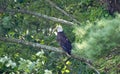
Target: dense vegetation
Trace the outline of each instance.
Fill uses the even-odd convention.
[[[120,14],[118,13],[113,13],[118,10],[116,9],[111,15],[110,8],[108,9],[105,2],[103,5],[101,1],[106,1],[104,0],[50,0],[0,0],[0,74],[55,74],[95,74],[98,70],[98,74],[111,74],[119,74],[120,72],[120,33]],[[58,24],[62,25],[63,28],[66,35],[70,40],[72,43],[73,48],[72,51],[72,55],[75,55],[70,58],[60,51],[58,51],[59,47],[60,47],[57,41],[56,42],[55,28]],[[45,47],[39,46],[34,46],[35,43],[42,44],[40,45],[45,45]],[[86,60],[90,60],[90,61],[86,63],[86,61],[80,60],[82,58]],[[115,6],[119,5],[120,2],[116,2],[119,3]],[[90,62],[93,63],[90,66]],[[79,58],[74,58],[77,56]]]

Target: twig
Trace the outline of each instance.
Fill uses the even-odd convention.
[[[54,3],[50,0],[44,0],[47,2],[53,7],[54,7],[65,15],[67,16],[76,23],[79,24],[80,24],[80,22],[76,20],[73,16],[69,14],[65,11],[59,7]]]

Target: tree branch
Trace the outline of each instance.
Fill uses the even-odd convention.
[[[65,20],[53,17],[48,16],[40,13],[38,13],[31,11],[19,9],[20,10],[11,9],[7,9],[3,11],[6,12],[20,13],[33,15],[37,17],[43,18],[48,20],[52,20],[52,21],[61,23],[70,25],[74,25],[75,23]],[[1,9],[1,8],[0,7],[0,9]]]
[[[37,48],[48,49],[46,50],[57,52],[63,54],[65,54],[65,52],[55,47],[50,46],[46,45],[44,45],[37,43],[29,42],[24,40],[16,39],[8,38],[4,37],[0,37],[0,41],[9,42],[20,44],[30,46]],[[75,59],[80,60],[80,61],[85,63],[91,68],[98,74],[100,74],[98,70],[95,68],[94,67],[91,61],[87,59],[83,58],[80,57],[72,54],[71,57],[71,58]]]
[[[59,7],[54,3],[50,0],[44,0],[47,2],[53,7],[60,11],[62,13],[67,16],[76,23],[79,24],[80,24],[80,22],[76,20],[73,16],[69,14],[65,11]]]
[[[47,50],[57,52],[61,53],[65,53],[63,51],[58,49],[58,48],[45,45],[44,45],[37,43],[30,42],[23,40],[19,39],[15,39],[3,37],[0,37],[0,41],[8,42],[20,44],[30,46],[37,48],[49,49]]]

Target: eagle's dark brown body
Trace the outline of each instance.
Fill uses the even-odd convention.
[[[71,55],[71,50],[72,48],[71,43],[65,35],[63,31],[61,32],[57,32],[57,40],[62,48],[64,48],[62,49],[70,55]]]

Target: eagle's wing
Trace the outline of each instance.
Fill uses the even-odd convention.
[[[66,37],[64,33],[58,33],[57,38],[58,41],[63,49],[67,52],[68,52],[69,55],[71,53],[71,49],[72,49],[71,43],[67,37]]]

